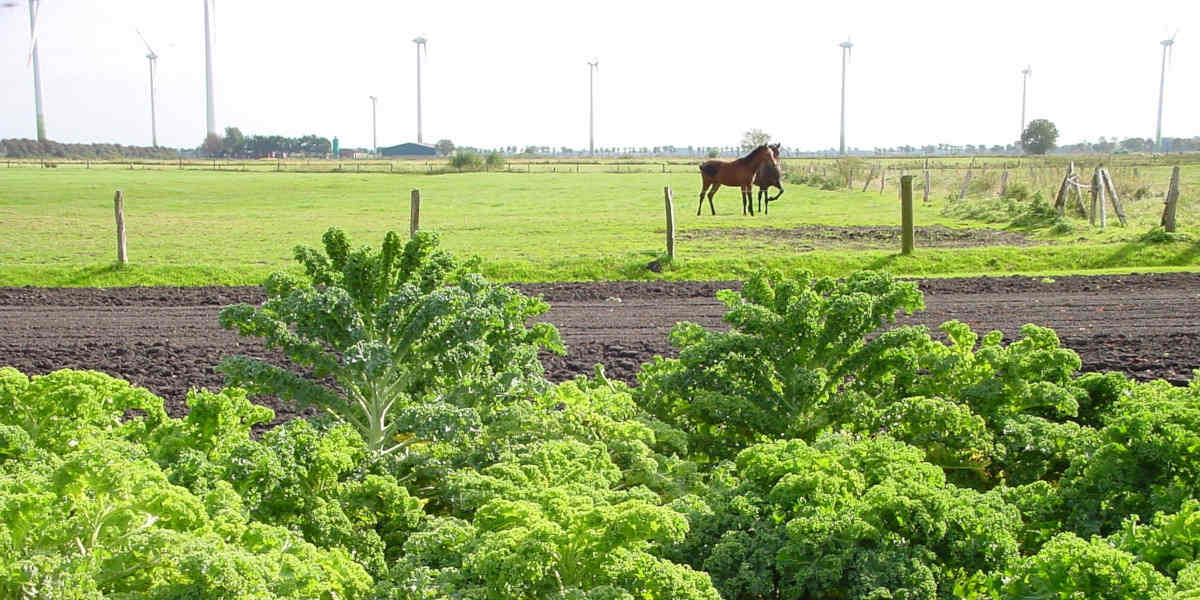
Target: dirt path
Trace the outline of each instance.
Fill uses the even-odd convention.
[[[97,369],[146,387],[167,400],[169,413],[182,414],[187,390],[193,387],[220,388],[221,378],[212,368],[224,354],[241,353],[277,362],[280,358],[253,340],[242,339],[218,327],[217,314],[222,305],[263,300],[259,288],[124,288],[104,290],[78,289],[0,288],[0,365],[14,366],[28,374],[39,374],[62,368]],[[1200,274],[1157,274],[1153,275],[1058,278],[1054,280],[1020,277],[920,281],[927,309],[900,322],[935,326],[953,318],[969,323],[978,333],[999,328],[1011,342],[1025,322],[1054,327],[1065,345],[1081,355],[1084,371],[1118,370],[1140,379],[1165,378],[1182,385],[1200,365]],[[611,283],[518,285],[526,293],[541,294],[553,305],[545,319],[557,325],[571,352],[565,357],[543,357],[550,378],[557,381],[592,372],[594,363],[603,363],[609,376],[632,382],[638,367],[655,354],[672,355],[666,336],[673,324],[685,319],[718,329],[724,308],[714,297],[715,290],[737,286],[734,282],[708,283],[615,282]],[[295,414],[293,407],[274,405],[280,419]]]

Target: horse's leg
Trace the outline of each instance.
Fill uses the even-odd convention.
[[[699,203],[697,211],[697,216],[700,216],[704,201],[705,193],[708,189],[711,184],[705,180],[702,185],[702,189],[699,196]]]
[[[743,207],[743,215],[749,214],[749,216],[754,216],[753,193],[750,185],[746,185],[742,187]]]
[[[721,184],[718,182],[713,184],[707,196],[710,207],[711,214],[715,217],[715,209],[713,201],[713,198],[716,192],[719,188]]]
[[[767,189],[760,187],[757,194],[757,205],[760,211],[763,211],[764,205],[763,201],[764,195]]]

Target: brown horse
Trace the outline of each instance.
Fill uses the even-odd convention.
[[[770,146],[764,144],[757,147],[745,156],[732,161],[710,160],[703,163],[699,166],[702,177],[702,188],[697,216],[701,214],[706,192],[710,207],[711,214],[715,215],[713,197],[721,185],[737,186],[742,190],[743,215],[753,215],[753,198],[751,188],[757,169],[765,162],[777,162],[776,156],[777,148],[773,151]]]
[[[764,161],[757,170],[753,184],[759,188],[758,201],[759,210],[764,214],[768,214],[769,203],[778,199],[784,191],[781,184],[781,171],[778,163],[779,143],[770,146],[776,161]],[[771,186],[778,188],[779,192],[773,198],[768,194]]]

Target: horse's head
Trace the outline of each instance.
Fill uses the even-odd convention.
[[[766,161],[777,162],[779,150],[778,145],[760,144],[746,156],[741,160],[746,160],[756,165]]]

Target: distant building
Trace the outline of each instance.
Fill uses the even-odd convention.
[[[434,146],[425,144],[415,143],[405,143],[389,147],[380,147],[377,152],[382,156],[435,156],[437,152]]]

